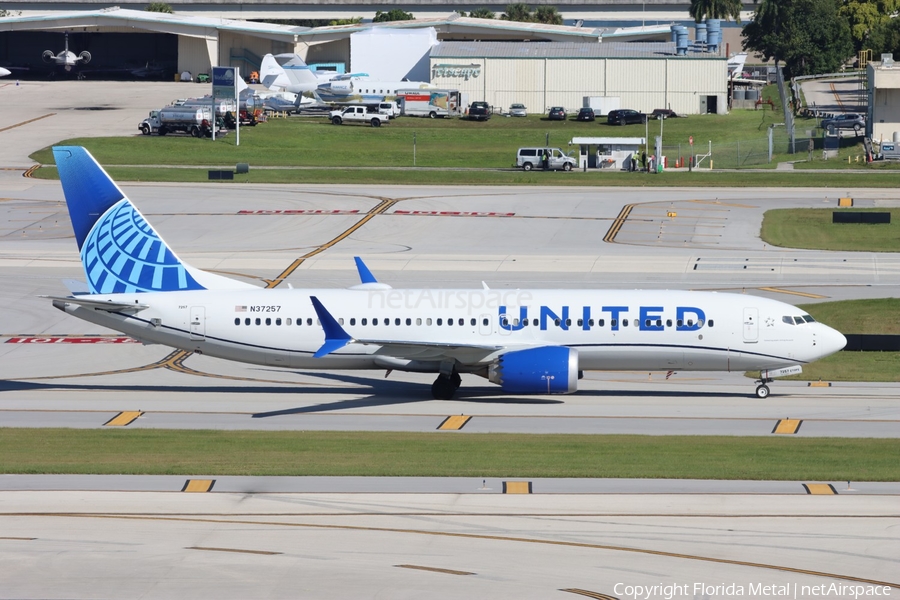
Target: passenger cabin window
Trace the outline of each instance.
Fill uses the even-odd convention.
[[[310,326],[312,325],[312,320],[311,318],[307,318],[307,325]]]
[[[356,320],[355,318],[351,318],[350,321],[350,325],[353,326],[356,324]]]
[[[470,326],[475,326],[477,322],[475,318],[471,318],[470,321]]]
[[[482,321],[483,326],[488,326],[489,324],[489,319],[485,318]]]
[[[249,326],[251,323],[251,319],[249,318],[245,318],[245,325]]]
[[[443,320],[441,318],[437,318],[439,319],[436,319],[436,324],[437,326],[441,326],[443,324]]]
[[[257,325],[257,326],[261,325],[261,320],[260,318],[256,318],[255,321],[255,325]]]
[[[286,325],[288,326],[292,325],[292,320],[291,318],[287,318],[285,322]]]
[[[267,326],[271,326],[272,322],[271,318],[267,318],[265,319],[265,323]]]
[[[240,318],[235,318],[234,321],[235,326],[240,325]]]
[[[281,326],[282,324],[282,319],[280,318],[276,318],[276,324],[277,326]]]
[[[627,319],[623,319],[622,323],[624,327],[627,327],[629,324],[629,320]]]
[[[671,319],[667,319],[666,322],[666,327],[671,327],[672,325],[672,321]]]
[[[431,326],[432,324],[432,319],[430,318],[426,318],[426,324],[427,326]]]
[[[367,324],[367,318],[362,318],[361,321],[361,325],[366,326]]]
[[[711,318],[708,322],[708,327],[712,328],[714,326],[714,322]]]

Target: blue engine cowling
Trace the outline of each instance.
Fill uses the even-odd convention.
[[[555,346],[549,346],[509,352],[499,357],[489,370],[489,381],[500,385],[505,392],[525,394],[550,393],[554,394],[571,393],[577,390],[577,382],[579,373],[577,349]]]

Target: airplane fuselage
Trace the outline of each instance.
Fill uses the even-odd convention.
[[[810,362],[842,348],[845,340],[839,332],[811,320],[802,310],[780,302],[755,296],[708,292],[666,291],[422,289],[410,290],[264,289],[226,292],[197,291],[100,295],[91,298],[148,306],[136,313],[110,312],[69,304],[63,309],[80,318],[120,331],[144,342],[162,344],[228,360],[303,369],[378,368],[438,372],[441,358],[423,349],[413,356],[399,358],[379,351],[392,341],[406,344],[439,340],[445,345],[477,345],[498,350],[464,351],[457,369],[461,372],[477,372],[493,362],[499,355],[517,347],[558,346],[577,349],[579,370],[696,370],[735,371],[778,368]],[[354,342],[320,359],[312,356],[323,343],[324,334],[309,296],[316,296],[354,340],[379,340],[380,345]]]

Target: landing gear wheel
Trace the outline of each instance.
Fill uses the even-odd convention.
[[[443,376],[439,376],[432,385],[432,395],[434,399],[441,400],[448,400],[452,399],[456,389],[452,381],[448,378]]]
[[[766,399],[769,395],[770,391],[767,385],[763,384],[764,385],[759,385],[756,389],[756,396],[761,399]]]

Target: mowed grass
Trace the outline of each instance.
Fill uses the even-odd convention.
[[[373,167],[412,166],[415,144],[415,166],[454,167],[507,167],[514,164],[517,147],[547,145],[577,152],[577,148],[567,145],[574,136],[609,137],[645,137],[645,125],[609,126],[601,118],[594,122],[552,121],[537,115],[521,118],[495,116],[485,123],[456,119],[429,119],[401,117],[379,128],[356,125],[333,126],[324,117],[273,119],[266,123],[241,129],[240,147],[235,145],[236,137],[233,132],[217,142],[178,135],[117,137],[113,138],[79,138],[67,140],[61,144],[86,146],[102,165],[229,165],[241,162],[264,166],[354,166]],[[735,111],[729,115],[702,115],[666,120],[664,124],[664,144],[669,145],[682,144],[687,154],[689,136],[693,135],[696,144],[723,143],[750,138],[765,138],[767,125],[774,121],[773,113],[764,111]],[[47,165],[54,162],[49,148],[33,154],[32,158]],[[648,126],[651,140],[659,133],[659,121],[651,121]]]
[[[200,431],[150,430],[0,429],[0,473],[229,475],[338,476],[543,477],[730,479],[757,480],[845,480],[900,481],[900,445],[894,440],[856,439],[678,436],[476,434],[444,433]]]
[[[850,208],[840,209],[836,207],[821,209],[779,209],[767,211],[764,216],[761,231],[761,239],[770,245],[784,247],[829,250],[851,251],[896,252],[900,250],[900,208]],[[862,212],[891,212],[891,224],[832,224],[832,213],[839,210]],[[869,179],[882,179],[883,176],[874,176]],[[833,201],[837,204],[838,195],[836,193]]]

